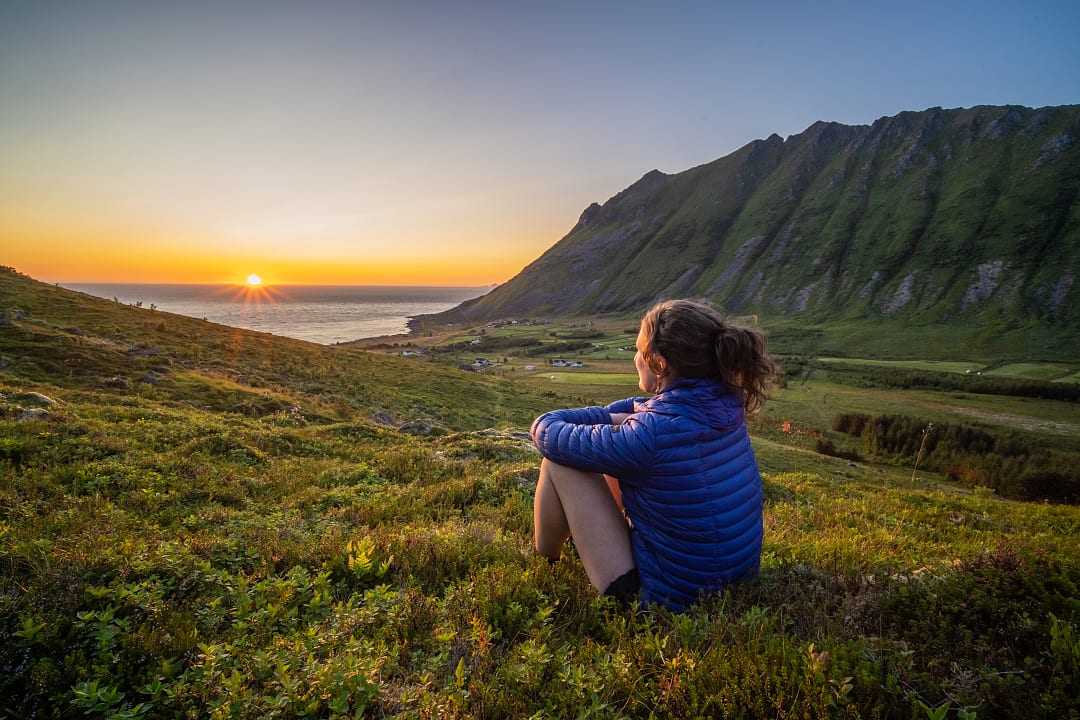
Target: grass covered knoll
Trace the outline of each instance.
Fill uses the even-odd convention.
[[[564,561],[551,567],[530,550],[531,500],[539,459],[517,432],[539,408],[567,401],[452,369],[291,341],[105,303],[3,274],[1,306],[31,311],[0,331],[0,390],[4,395],[0,437],[0,718],[615,717],[928,717],[925,707],[947,707],[948,717],[1070,717],[1080,685],[1080,508],[1006,501],[827,458],[761,437],[755,442],[764,467],[781,465],[789,454],[804,457],[801,471],[766,474],[766,538],[762,576],[677,615],[659,609],[621,610],[594,594],[571,547]],[[423,414],[447,426],[442,436],[414,437],[368,419],[379,411]],[[24,415],[35,404],[48,416]]]

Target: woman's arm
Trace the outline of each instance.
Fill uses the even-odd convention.
[[[645,397],[631,397],[612,402],[604,408],[610,413],[615,414],[633,414],[635,411],[635,404],[643,404],[649,399]]]
[[[641,415],[628,417],[620,424],[613,426],[611,413],[605,408],[594,407],[569,410],[558,410],[543,414],[533,423],[531,434],[534,444],[543,456],[557,463],[588,471],[615,475],[621,479],[644,472],[650,465],[654,447],[651,431]]]

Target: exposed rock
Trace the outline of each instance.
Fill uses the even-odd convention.
[[[582,227],[587,226],[596,220],[599,214],[601,207],[599,203],[593,202],[582,213],[577,224]]]
[[[39,408],[55,406],[59,403],[55,400],[43,394],[36,392],[26,392],[13,395],[10,399],[14,402]]]
[[[392,415],[384,411],[378,411],[372,414],[371,419],[378,424],[388,426],[394,426],[397,424]]]
[[[916,272],[912,270],[903,280],[893,295],[882,305],[882,311],[886,314],[892,314],[898,312],[909,303],[912,298],[912,294]]]
[[[869,279],[858,292],[858,297],[861,299],[868,299],[876,290],[881,280],[883,275],[881,271],[874,271]]]
[[[655,297],[657,301],[668,298],[679,297],[690,289],[703,271],[703,267],[699,265],[694,265],[686,270]]]
[[[716,293],[731,283],[731,281],[738,277],[756,250],[766,239],[764,235],[756,235],[746,240],[736,251],[733,259],[707,291],[708,294]]]
[[[1024,115],[1019,108],[1010,107],[1007,111],[988,125],[985,131],[985,135],[992,139],[999,139],[1014,132],[1022,126],[1024,119]]]
[[[786,224],[777,235],[775,240],[769,253],[769,260],[773,262],[780,260],[786,250],[793,240],[797,241],[801,239],[795,232],[796,226],[794,221]]]
[[[998,287],[1004,265],[1002,260],[995,260],[981,264],[976,267],[977,278],[967,289],[963,298],[961,309],[964,310],[973,304],[981,303],[990,297]]]
[[[1052,312],[1056,313],[1064,301],[1073,284],[1074,276],[1072,270],[1067,270],[1055,285],[1050,300],[1050,308]]]
[[[12,327],[16,321],[22,320],[27,317],[27,313],[19,308],[11,308],[0,312],[0,327]]]
[[[796,293],[794,300],[792,309],[797,312],[802,312],[806,310],[811,296],[817,285],[817,281],[809,285],[802,288]]]
[[[408,434],[420,436],[432,436],[445,434],[445,430],[436,424],[426,420],[418,419],[407,421],[398,426],[398,430]]]
[[[15,419],[21,422],[39,420],[45,420],[50,417],[50,413],[43,408],[23,408],[19,407],[16,411]]]
[[[1074,139],[1069,133],[1064,132],[1049,139],[1040,149],[1040,153],[1032,165],[1032,169],[1036,169],[1049,162],[1056,160],[1072,143]]]
[[[104,387],[118,389],[126,389],[129,387],[129,383],[127,379],[121,376],[112,376],[101,382]]]
[[[149,370],[140,377],[140,381],[147,384],[156,385],[160,383],[164,376],[161,374],[152,370]]]
[[[751,277],[732,300],[731,307],[741,307],[754,300],[759,301],[765,289],[765,285],[763,282],[765,276],[763,271],[757,270]]]
[[[68,333],[73,335],[80,336],[85,334],[79,327],[64,327],[63,330]]]
[[[905,148],[903,152],[897,161],[890,176],[894,179],[902,175],[906,172],[913,166],[915,157],[922,146],[917,140],[912,140]]]

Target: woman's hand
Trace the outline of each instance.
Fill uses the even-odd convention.
[[[611,424],[615,425],[619,425],[623,423],[630,415],[629,413],[611,413]]]

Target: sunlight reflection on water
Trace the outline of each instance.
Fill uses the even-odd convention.
[[[108,299],[115,297],[124,303],[142,302],[144,307],[154,304],[160,310],[208,320],[213,322],[325,344],[376,336],[407,332],[407,318],[417,315],[440,312],[486,292],[487,287],[276,286],[252,292],[237,286],[213,285],[84,284],[72,284],[65,287]]]

